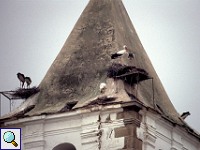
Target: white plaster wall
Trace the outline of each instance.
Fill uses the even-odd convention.
[[[156,141],[156,144],[155,149],[160,150],[170,150],[171,146],[168,142],[161,140],[163,139],[158,138]]]
[[[174,126],[168,121],[164,120],[160,115],[149,111],[144,110],[140,112],[143,116],[141,127],[137,129],[137,135],[143,142],[143,150],[200,150],[200,142],[198,139],[191,135],[184,129],[178,126]]]
[[[92,113],[87,113],[83,115],[82,124],[82,131],[81,135],[82,139],[82,149],[80,150],[93,150],[98,149],[107,150],[111,150],[122,149],[124,146],[124,138],[115,138],[114,134],[114,128],[116,128],[124,126],[124,124],[123,120],[119,119],[116,118],[118,112],[122,112],[124,110],[120,109],[118,109],[116,110],[104,111]]]
[[[119,127],[124,126],[124,125],[123,119],[116,120],[117,114],[115,113],[111,113],[113,112],[107,113],[109,112],[104,112],[100,115],[101,117],[101,129],[102,135],[101,137],[102,141],[101,148],[103,150],[111,150],[122,149],[124,146],[124,137],[119,138],[115,138],[115,134],[114,129]]]
[[[50,150],[57,145],[66,142],[71,143],[78,149],[80,149],[81,145],[81,140],[80,136],[81,128],[81,119],[75,116],[73,120],[71,117],[62,117],[54,119],[45,119],[38,121],[31,121],[23,123],[24,127],[22,128],[23,138],[22,140],[23,144],[23,149],[32,150],[36,150],[34,149],[41,150]]]
[[[22,143],[23,141],[22,150],[51,150],[59,144],[67,142],[73,144],[77,150],[93,150],[97,149],[106,150],[111,150],[122,149],[124,146],[124,137],[115,138],[114,128],[124,127],[124,119],[117,119],[117,113],[124,111],[120,108],[113,108],[113,109],[97,111],[93,112],[87,111],[83,111],[71,112],[46,116],[45,115],[36,117],[32,117],[10,122],[6,122],[7,127],[22,127]],[[142,114],[142,122],[140,128],[137,128],[137,137],[143,141],[143,150],[200,150],[200,142],[193,136],[189,134],[183,129],[178,126],[174,126],[157,114],[147,111],[143,111],[139,112]]]
[[[51,150],[56,146],[62,143],[69,143],[73,144],[76,148],[77,150],[80,149],[81,149],[81,144],[80,133],[79,131],[75,132],[67,132],[69,131],[62,130],[62,132],[58,133],[54,133],[50,135],[45,135],[44,140],[46,144],[45,143],[44,150]]]
[[[82,148],[81,147],[81,140],[80,136],[81,128],[81,117],[76,115],[76,116],[63,117],[55,118],[50,119],[45,121],[43,125],[44,125],[44,139],[45,143],[44,148],[45,150],[49,150],[53,149],[56,145],[63,143],[71,143],[78,149]]]
[[[52,150],[56,146],[63,143],[70,143],[74,145],[77,150],[90,150],[101,149],[105,150],[107,149],[111,150],[122,149],[124,146],[124,138],[115,138],[114,128],[116,128],[124,126],[124,123],[122,119],[116,119],[118,112],[122,112],[124,110],[120,108],[119,109],[115,109],[108,111],[84,112],[79,111],[71,113],[72,112],[66,113],[47,116],[43,115],[44,116],[26,118],[24,119],[20,119],[16,121],[6,123],[7,127],[22,127],[22,150]]]

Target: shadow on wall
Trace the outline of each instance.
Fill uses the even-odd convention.
[[[75,146],[73,144],[69,143],[64,143],[60,144],[54,147],[52,150],[76,150]]]

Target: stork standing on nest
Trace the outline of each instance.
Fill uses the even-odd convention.
[[[31,85],[32,81],[30,77],[25,77],[25,81],[27,85],[27,88],[30,88],[30,83]]]
[[[125,54],[128,54],[128,58],[133,58],[136,56],[132,53],[130,53],[129,54],[128,49],[126,45],[124,45],[122,50],[119,51],[113,54],[111,54],[111,59],[115,59]]]
[[[17,76],[20,82],[20,88],[23,88],[24,86],[25,78],[24,74],[18,73],[17,72]]]

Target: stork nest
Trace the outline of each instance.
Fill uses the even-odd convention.
[[[118,63],[114,63],[108,68],[107,75],[108,77],[113,78],[118,78],[123,80],[130,84],[134,84],[144,80],[150,79],[151,78],[145,70],[140,68],[136,68],[135,66],[131,66],[123,65]]]
[[[15,91],[13,92],[15,93],[10,94],[14,97],[17,97],[22,99],[26,99],[35,94],[39,92],[40,91],[38,87],[31,87],[33,88],[28,88],[26,89],[20,88]]]

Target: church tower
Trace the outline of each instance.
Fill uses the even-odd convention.
[[[87,6],[81,15],[64,45],[40,84],[38,93],[28,98],[20,107],[8,114],[0,118],[1,127],[18,127],[22,128],[23,141],[23,149],[28,150],[65,150],[63,149],[76,150],[92,149],[111,150],[121,149],[128,150],[156,150],[160,149],[183,150],[195,150],[200,149],[199,145],[200,135],[189,127],[176,111],[165,91],[141,43],[121,0],[90,0]],[[116,52],[123,50],[120,54]]]

